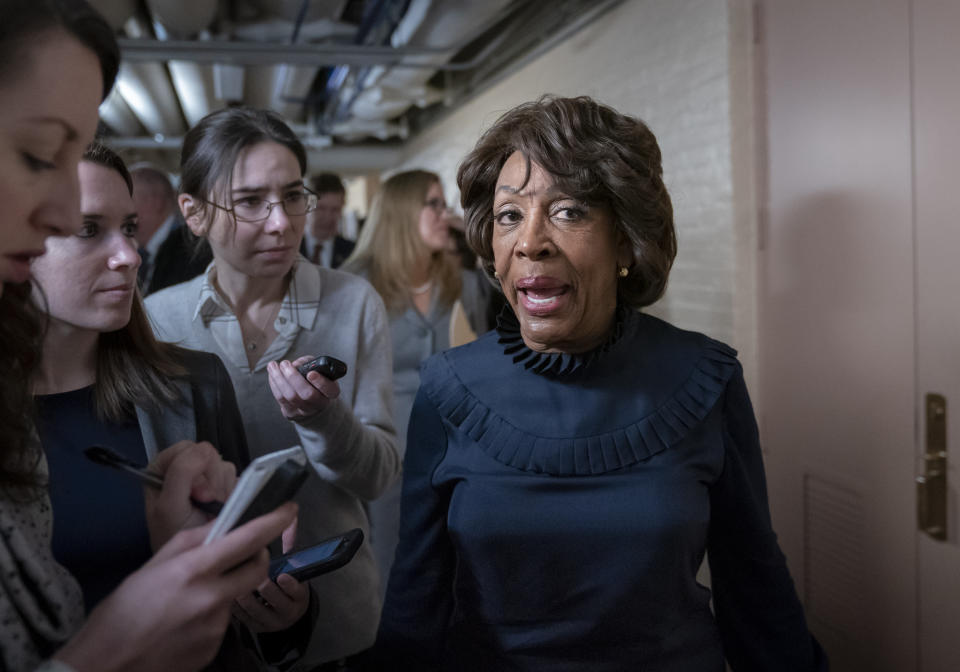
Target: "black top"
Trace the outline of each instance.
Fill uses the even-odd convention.
[[[725,657],[734,670],[825,670],[827,661],[806,627],[803,612],[770,523],[758,434],[739,363],[730,347],[646,315],[624,311],[608,343],[587,355],[537,355],[524,346],[514,324],[487,334],[474,343],[433,356],[423,365],[421,386],[411,416],[404,473],[400,538],[376,646],[391,669],[723,672]],[[711,610],[711,592],[695,580],[705,552],[709,551],[716,619]]]
[[[75,576],[83,591],[86,611],[90,611],[128,575],[152,557],[145,517],[142,484],[130,476],[94,463],[82,455],[85,449],[94,445],[107,447],[139,464],[147,462],[142,436],[136,418],[118,423],[98,419],[95,412],[93,386],[63,393],[36,396],[39,434],[48,460],[51,505],[55,513],[52,546],[55,558]]]

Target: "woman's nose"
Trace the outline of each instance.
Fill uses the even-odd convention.
[[[61,180],[57,181],[56,188],[51,190],[44,202],[32,215],[32,224],[46,236],[66,236],[78,233],[82,225],[82,218],[80,214],[80,198],[79,179],[75,166],[72,170],[64,170]]]
[[[291,225],[290,220],[281,203],[275,203],[272,207],[264,224],[265,231],[269,233],[284,233]]]
[[[141,259],[136,247],[135,241],[121,234],[117,234],[111,242],[112,247],[110,256],[108,260],[108,267],[112,270],[117,270],[126,267],[136,269],[141,265]]]
[[[516,248],[516,255],[530,259],[536,259],[548,256],[557,250],[549,235],[548,220],[546,214],[535,208],[520,226]]]

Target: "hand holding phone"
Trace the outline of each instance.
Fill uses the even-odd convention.
[[[330,380],[336,380],[344,376],[347,371],[347,365],[340,360],[328,355],[324,355],[316,358],[297,367],[298,372],[305,377],[311,371],[316,371]]]
[[[223,536],[230,530],[279,506],[293,497],[308,477],[309,471],[303,448],[299,445],[259,457],[247,466],[213,524],[205,540],[205,545]]]
[[[316,545],[280,556],[270,562],[269,577],[274,580],[281,574],[287,574],[302,582],[342,567],[350,561],[363,542],[363,533],[361,529],[356,528],[343,534],[322,541]]]
[[[292,420],[300,420],[322,411],[329,403],[340,396],[340,387],[336,380],[347,372],[347,364],[330,356],[322,356],[312,359],[307,355],[292,361],[270,362],[267,367],[269,387],[285,418]],[[320,375],[307,380],[310,371],[317,371]]]

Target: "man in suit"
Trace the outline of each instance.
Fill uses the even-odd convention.
[[[139,222],[137,239],[142,262],[138,274],[138,281],[142,293],[146,295],[168,286],[189,280],[203,272],[212,258],[208,246],[196,251],[196,247],[181,219],[176,199],[176,193],[167,174],[156,167],[148,164],[136,164],[130,170],[134,186],[133,199]]]
[[[314,263],[329,268],[338,268],[353,250],[355,243],[339,235],[338,230],[346,196],[346,190],[340,177],[332,173],[321,173],[309,179],[309,188],[318,195],[317,209],[307,215],[307,223],[301,249],[301,253]]]

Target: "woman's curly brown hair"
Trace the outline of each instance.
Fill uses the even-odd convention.
[[[662,296],[676,252],[676,241],[671,200],[662,180],[661,152],[654,135],[642,121],[623,114],[588,97],[565,98],[545,96],[536,101],[522,104],[505,113],[483,135],[458,168],[457,182],[460,190],[468,243],[481,258],[488,275],[493,273],[492,231],[493,227],[493,205],[496,183],[503,165],[514,152],[520,151],[528,161],[527,178],[531,162],[537,163],[552,175],[558,187],[571,197],[608,207],[612,213],[615,225],[632,243],[634,261],[627,276],[618,282],[619,301],[626,306],[637,308],[650,305]]]

